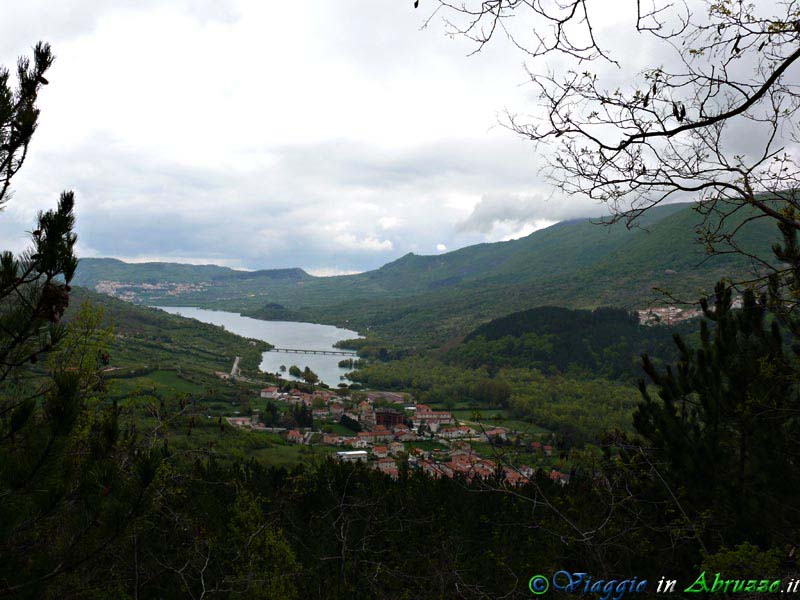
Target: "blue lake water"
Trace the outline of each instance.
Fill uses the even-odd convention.
[[[328,325],[309,323],[281,321],[266,321],[243,316],[232,312],[210,310],[193,307],[155,307],[170,313],[224,327],[228,331],[246,337],[265,341],[278,348],[289,348],[313,350],[334,350],[333,344],[338,341],[360,337],[356,332]],[[338,363],[346,356],[295,354],[264,352],[260,368],[264,372],[276,373],[283,364],[287,369],[294,364],[302,370],[307,366],[319,376],[320,380],[332,387],[336,387],[348,369],[339,368]],[[280,375],[285,378],[292,379],[287,372]]]

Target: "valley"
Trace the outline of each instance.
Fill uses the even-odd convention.
[[[800,589],[800,92],[800,15],[797,2],[638,3],[419,0],[333,3],[183,0],[112,2],[33,0],[6,12],[0,73],[0,501],[0,597],[26,600],[523,600],[570,595],[618,600],[707,592],[790,593]]]
[[[572,452],[591,448],[608,429],[628,430],[639,396],[635,383],[641,377],[637,354],[646,350],[658,364],[676,357],[672,341],[674,327],[641,324],[638,315],[621,309],[575,310],[545,306],[507,315],[476,327],[457,344],[413,350],[403,344],[403,338],[357,337],[355,332],[324,325],[260,320],[221,311],[189,307],[148,308],[78,288],[76,299],[102,307],[115,330],[108,376],[112,395],[123,398],[135,413],[157,398],[183,396],[191,401],[192,428],[174,431],[177,447],[196,448],[198,443],[215,444],[223,454],[234,448],[266,464],[291,464],[342,456],[342,446],[362,453],[357,458],[397,478],[397,453],[413,458],[414,468],[426,470],[437,477],[476,473],[508,462],[511,451],[526,474],[506,472],[507,477],[524,483],[536,469],[544,469],[556,479],[566,481],[573,464]],[[301,346],[312,351],[357,352],[357,360],[342,368],[341,356],[271,352],[270,347]],[[434,425],[416,418],[425,410],[442,416]],[[395,415],[390,428],[374,416],[382,411]],[[304,382],[303,367],[315,377]],[[693,327],[689,322],[683,330],[690,335]],[[143,424],[151,421],[145,410]]]
[[[91,288],[112,286],[138,303],[170,306],[193,306],[238,312],[257,318],[323,323],[367,333],[413,347],[434,347],[465,334],[477,325],[510,313],[544,305],[590,309],[605,306],[644,310],[669,303],[671,296],[692,304],[722,277],[749,279],[754,275],[754,264],[744,256],[732,254],[708,256],[698,241],[700,217],[687,203],[654,208],[631,230],[622,223],[606,225],[590,220],[566,221],[516,240],[473,246],[435,256],[406,255],[373,271],[348,276],[312,277],[300,269],[237,271],[221,267],[154,263],[130,264],[110,259],[82,259],[75,282]],[[740,228],[737,234],[742,248],[757,254],[768,254],[779,233],[763,220],[748,221],[744,213],[738,213],[741,222],[727,225]],[[152,286],[196,286],[191,289],[157,289]]]
[[[474,246],[436,256],[407,255],[376,270],[352,276],[313,277],[299,269],[237,271],[223,267],[154,263],[126,263],[112,259],[82,259],[75,280],[118,299],[87,292],[94,301],[109,308],[128,338],[114,355],[114,369],[132,369],[136,376],[117,385],[123,395],[144,386],[161,394],[167,390],[190,394],[209,428],[233,426],[239,435],[227,439],[250,440],[247,454],[270,463],[337,456],[342,446],[365,452],[370,464],[398,475],[381,448],[391,443],[402,453],[419,450],[434,465],[450,461],[452,447],[474,453],[478,460],[488,460],[502,445],[486,443],[499,440],[531,453],[527,467],[570,473],[572,452],[593,448],[607,430],[628,430],[639,399],[640,354],[645,351],[658,366],[677,358],[673,333],[695,340],[697,307],[665,307],[664,290],[696,299],[724,272],[746,276],[750,267],[738,258],[720,257],[704,260],[686,226],[696,216],[689,206],[678,204],[657,208],[634,230],[584,220],[561,223],[518,240]],[[171,317],[188,332],[204,321],[223,340],[246,339],[219,353],[215,362],[195,359],[187,332],[186,347],[140,346],[142,335],[131,337],[131,325],[146,318],[161,329]],[[379,429],[376,439],[368,438],[376,424],[369,412],[384,408],[383,393],[406,398],[397,409],[401,430]],[[444,431],[421,429],[414,417],[419,407],[449,415]],[[774,232],[753,225],[741,236],[755,248],[771,243]],[[293,354],[265,351],[271,347],[357,353],[355,361],[334,355]],[[243,369],[237,378],[224,376],[238,355]],[[548,457],[535,457],[542,444],[551,449]],[[158,304],[174,318],[142,305]]]

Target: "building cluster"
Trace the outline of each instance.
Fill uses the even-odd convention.
[[[265,432],[280,433],[284,433],[288,430],[284,427],[266,427],[260,420],[260,414],[258,411],[254,411],[251,416],[238,416],[226,417],[226,422],[233,427],[256,430]]]
[[[257,413],[250,417],[231,417],[226,420],[233,426],[279,432],[287,442],[294,444],[318,443],[341,448],[333,454],[337,460],[348,462],[364,462],[392,477],[398,477],[400,465],[407,464],[408,468],[422,471],[434,477],[462,477],[470,481],[476,478],[499,478],[507,484],[518,485],[527,482],[534,472],[534,468],[523,465],[519,467],[499,466],[493,461],[482,457],[470,446],[470,442],[508,442],[509,431],[501,427],[486,428],[459,424],[450,412],[434,410],[425,404],[407,404],[403,396],[386,392],[372,392],[360,395],[358,399],[340,396],[327,390],[319,389],[310,393],[295,389],[283,393],[276,387],[268,387],[260,391],[261,398],[312,407],[314,427],[307,430],[266,428],[259,421]],[[544,459],[554,456],[554,448],[539,441],[529,441],[528,450]],[[360,430],[349,433],[332,432],[332,424],[342,422],[342,417],[349,419],[351,425],[357,423]],[[568,476],[552,468],[549,476],[555,481],[566,484]],[[438,441],[440,448],[426,451],[419,442]]]
[[[698,309],[670,306],[668,307],[655,307],[637,311],[640,324],[649,326],[656,325],[673,325],[677,323],[701,316],[702,312]]]
[[[703,313],[699,308],[674,306],[667,306],[665,307],[653,307],[637,310],[638,319],[640,324],[649,326],[658,325],[673,325],[691,319],[701,317]],[[735,309],[742,307],[742,296],[737,296],[732,300],[731,307]]]
[[[417,447],[412,447],[406,450],[404,445],[396,442],[387,446],[375,446],[370,450],[352,450],[336,452],[337,459],[346,462],[369,462],[374,469],[379,470],[395,478],[399,477],[399,464],[406,463],[409,469],[421,471],[435,478],[445,477],[450,478],[459,477],[472,482],[477,479],[498,481],[511,486],[526,484],[535,474],[536,470],[532,467],[524,464],[517,467],[499,464],[494,461],[480,456],[466,443],[453,444],[449,450],[427,451]],[[569,475],[552,468],[548,475],[552,481],[564,484],[569,482]]]
[[[417,467],[433,477],[451,477],[460,476],[470,481],[476,478],[487,479],[498,478],[507,484],[516,485],[527,483],[535,473],[535,468],[523,464],[516,467],[507,465],[498,465],[495,461],[482,457],[473,450],[469,444],[464,442],[451,445],[450,451],[446,453],[426,452],[417,448],[412,449],[409,455],[409,464]],[[548,474],[551,480],[564,484],[568,482],[570,476],[552,468]],[[535,447],[546,456],[552,456],[552,447],[537,442]]]
[[[418,466],[423,471],[434,478],[460,476],[470,481],[476,478],[489,479],[496,477],[502,477],[505,482],[514,485],[525,483],[533,476],[534,470],[526,465],[516,468],[508,466],[499,467],[496,462],[482,457],[472,451],[469,446],[464,446],[451,451],[449,455],[439,460],[432,459],[429,453],[420,452],[409,458],[409,462]]]
[[[207,282],[191,283],[160,282],[154,283],[140,283],[136,284],[123,282],[103,280],[96,283],[95,291],[109,295],[125,301],[136,302],[140,300],[142,296],[149,296],[155,293],[166,296],[176,296],[187,293],[205,291],[211,284]]]

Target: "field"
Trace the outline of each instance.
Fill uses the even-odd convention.
[[[150,382],[155,386],[160,387],[180,393],[195,394],[202,392],[203,388],[197,383],[189,381],[181,377],[179,373],[175,371],[157,370],[147,376],[139,379]]]
[[[319,425],[316,421],[314,425],[318,427],[321,425],[324,430],[330,430],[330,432],[341,436],[354,436],[355,432],[352,430],[339,423],[333,422],[324,422]]]

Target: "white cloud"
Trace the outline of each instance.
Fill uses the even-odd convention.
[[[0,235],[5,247],[21,248],[38,210],[54,206],[61,189],[76,190],[80,249],[86,255],[207,262],[251,268],[297,267],[328,274],[372,269],[409,251],[443,251],[474,243],[518,236],[550,222],[600,213],[600,207],[574,199],[547,198],[551,188],[537,176],[541,160],[527,142],[494,125],[501,110],[523,110],[531,106],[518,51],[501,42],[468,59],[469,43],[445,37],[439,21],[420,32],[427,13],[408,2],[261,2],[257,0],[62,0],[31,0],[20,3],[0,23],[0,64],[11,65],[39,39],[52,40],[57,59],[41,99],[42,118],[26,164],[14,181],[15,195],[0,217]]]
[[[379,219],[378,223],[383,230],[389,230],[397,228],[402,222],[402,220],[396,217],[384,216]]]
[[[530,222],[526,222],[519,227],[508,232],[507,231],[508,228],[503,226],[497,227],[492,236],[492,241],[508,241],[525,237],[539,230],[555,225],[558,221],[543,219],[536,219]]]
[[[526,93],[518,88],[519,65],[514,59],[502,67],[495,51],[467,60],[468,43],[446,39],[440,27],[418,30],[426,15],[405,4],[355,0],[346,4],[261,3],[256,0],[175,0],[171,2],[108,0],[65,0],[54,8],[43,0],[32,0],[0,23],[0,63],[10,65],[38,39],[52,40],[57,59],[41,98],[42,120],[27,163],[15,181],[16,196],[0,219],[0,237],[20,248],[38,210],[53,205],[62,188],[77,191],[78,232],[84,255],[131,257],[176,257],[261,268],[290,266],[344,271],[371,269],[415,248],[456,247],[482,240],[481,236],[452,229],[480,197],[480,190],[527,184],[536,162],[523,144],[505,132],[490,131],[499,109],[510,100],[523,102]]]
[[[340,234],[333,239],[340,245],[348,249],[363,250],[373,252],[383,252],[393,250],[393,243],[389,240],[381,240],[375,236],[370,236],[359,238],[352,234]]]
[[[352,225],[347,221],[339,221],[337,222],[329,223],[324,226],[325,230],[333,232],[339,232],[346,231]]]
[[[552,201],[540,195],[527,195],[506,193],[484,195],[479,202],[475,204],[469,215],[457,224],[458,231],[483,233],[490,241],[507,240],[525,236],[541,228],[549,226],[562,219],[594,215],[602,211],[601,207],[585,201],[574,201],[570,203]]]
[[[319,268],[317,269],[308,269],[307,272],[312,275],[320,277],[328,277],[346,275],[350,275],[360,273],[360,271],[352,270],[346,270],[331,268]]]

